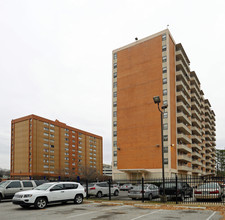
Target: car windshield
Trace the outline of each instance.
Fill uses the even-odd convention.
[[[202,185],[201,185],[197,188],[201,189],[205,189],[208,188],[206,189],[211,188],[216,188],[214,189],[218,188],[218,184],[216,183],[207,183]]]
[[[3,181],[0,183],[0,187],[4,187],[11,181]]]
[[[47,183],[43,184],[33,189],[36,190],[44,190],[45,191],[46,190],[53,185],[55,184],[53,183]]]

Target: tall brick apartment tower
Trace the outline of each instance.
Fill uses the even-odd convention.
[[[103,159],[102,156],[102,137],[69,126],[57,120],[53,121],[34,115],[31,115],[12,120],[11,125],[11,177],[16,178],[49,178],[58,179],[59,177],[76,179],[78,176],[83,177],[84,173],[94,169],[100,174],[102,174]]]
[[[165,174],[166,177],[172,177],[176,174],[180,177],[215,175],[215,158],[216,154],[215,147],[215,115],[208,100],[204,98],[204,94],[201,89],[199,80],[195,72],[190,70],[189,66],[190,62],[181,44],[176,44],[168,29],[120,48],[113,51],[112,70],[112,108],[113,113],[112,118],[112,151],[113,179],[135,179],[143,176],[146,178],[156,178],[162,176],[162,162],[161,129],[160,113],[153,101],[153,96],[160,96],[161,104],[169,104],[164,116],[163,123],[164,137],[163,135]]]

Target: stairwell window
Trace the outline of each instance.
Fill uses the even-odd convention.
[[[167,84],[167,78],[163,78],[163,84]]]
[[[114,98],[117,97],[117,92],[114,92],[113,95]]]
[[[165,41],[166,39],[166,34],[163,34],[162,37],[162,41]]]
[[[167,73],[167,67],[163,67],[162,70],[163,73]]]
[[[166,51],[167,49],[166,45],[162,46],[162,52]]]
[[[117,63],[114,63],[113,66],[115,70],[117,67]]]
[[[114,78],[117,78],[117,72],[114,72],[113,75]]]
[[[164,123],[166,124],[163,124],[163,130],[168,130],[168,123]]]
[[[165,56],[162,57],[162,60],[163,64],[165,62],[167,62],[167,57]]]
[[[164,112],[163,114],[163,118],[168,118],[168,112]]]
[[[113,134],[114,137],[118,136],[117,135],[117,131],[114,131]]]
[[[167,89],[165,89],[164,88],[163,93],[164,96],[167,95]]]

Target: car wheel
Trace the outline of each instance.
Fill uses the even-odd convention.
[[[136,200],[136,198],[132,198],[132,200]]]
[[[114,193],[114,196],[118,196],[119,195],[119,191],[117,189]]]
[[[19,205],[23,208],[29,208],[31,206],[29,205]]]
[[[62,204],[67,204],[67,201],[63,201]]]
[[[37,198],[34,204],[35,208],[42,209],[44,209],[47,205],[47,200],[44,198]]]
[[[152,194],[149,194],[148,199],[151,201],[153,197]]]
[[[2,195],[0,193],[0,203],[2,199]]]
[[[83,201],[83,196],[81,195],[76,195],[74,201],[75,204],[81,204]]]
[[[101,198],[102,196],[102,192],[100,190],[96,195],[97,198]]]

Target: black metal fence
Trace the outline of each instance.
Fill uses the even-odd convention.
[[[224,195],[225,195],[225,177],[202,177],[180,178],[174,177],[176,178],[165,178],[165,190],[163,190],[163,183],[162,179],[143,179],[145,178],[134,180],[119,180],[115,181],[109,180],[105,182],[96,182],[90,181],[80,182],[84,185],[87,194],[87,198],[94,197],[104,200],[141,200],[142,202],[149,201],[165,202],[182,203],[194,203],[198,202],[205,203],[224,203],[225,201]]]

